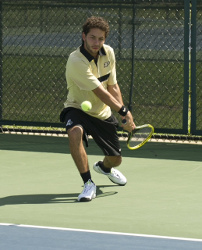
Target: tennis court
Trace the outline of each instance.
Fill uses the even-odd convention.
[[[98,174],[92,170],[92,177],[97,186],[97,198],[89,203],[77,203],[77,197],[82,190],[82,182],[71,157],[68,146],[68,138],[64,137],[32,136],[24,135],[0,134],[1,181],[0,188],[0,249],[82,249],[86,247],[90,249],[202,249],[202,216],[201,212],[202,202],[202,186],[201,182],[202,176],[202,144],[186,144],[158,142],[150,142],[138,150],[130,151],[125,147],[125,142],[121,142],[124,156],[123,163],[119,169],[125,174],[128,179],[127,185],[123,187],[118,186],[109,181],[106,177]],[[88,151],[90,167],[96,161],[102,159],[102,151],[90,139]]]

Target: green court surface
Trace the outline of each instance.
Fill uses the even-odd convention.
[[[68,138],[39,136],[0,134],[0,223],[8,223],[58,227],[142,234],[169,236],[202,239],[202,233],[202,145],[150,142],[138,150],[130,151],[125,147],[125,142],[121,142],[123,151],[123,162],[119,169],[126,175],[128,182],[126,186],[121,187],[114,184],[105,176],[96,173],[92,168],[93,163],[103,158],[101,151],[91,139],[87,149],[93,180],[97,186],[97,198],[91,202],[83,203],[77,202],[77,197],[82,190],[83,184],[69,152],[68,143]]]

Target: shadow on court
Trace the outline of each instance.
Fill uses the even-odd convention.
[[[0,206],[10,205],[14,205],[33,204],[39,204],[58,203],[76,203],[81,204],[81,202],[78,202],[77,199],[79,193],[70,193],[68,194],[38,194],[20,195],[16,195],[0,198]],[[115,187],[119,185],[98,185],[97,188],[97,194],[96,199],[117,194],[118,192],[116,191],[104,192],[103,193],[102,188]]]
[[[158,159],[166,159],[179,160],[198,161],[202,161],[202,145],[192,144],[167,143],[153,142],[149,142],[141,148],[137,150],[130,150],[126,147],[126,143],[121,140],[122,154],[125,157],[145,158]],[[0,150],[24,151],[39,152],[45,152],[56,153],[69,154],[68,141],[68,137],[58,137],[42,136],[22,135],[0,134]],[[89,146],[87,149],[87,154],[92,155],[103,155],[101,149],[97,146],[93,140],[89,140]]]

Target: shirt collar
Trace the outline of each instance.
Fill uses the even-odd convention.
[[[89,62],[95,59],[94,58],[94,57],[88,53],[88,50],[87,52],[82,44],[80,47],[80,52],[87,58]],[[98,52],[100,56],[106,55],[106,53],[103,47],[98,51],[100,52]]]

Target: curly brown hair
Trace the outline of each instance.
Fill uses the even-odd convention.
[[[90,29],[97,28],[105,32],[105,39],[108,36],[109,32],[109,25],[107,21],[101,17],[97,17],[93,16],[89,18],[88,18],[84,24],[83,27],[83,31],[86,36],[89,33]]]

